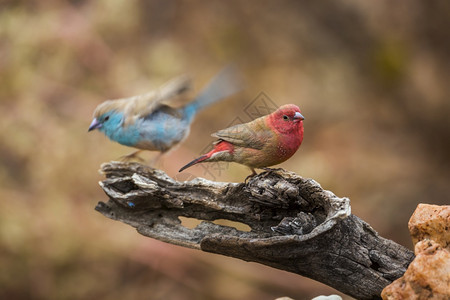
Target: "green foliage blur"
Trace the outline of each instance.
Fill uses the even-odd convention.
[[[353,213],[369,222],[381,235],[412,248],[407,228],[408,219],[418,203],[449,204],[450,176],[450,2],[446,1],[236,1],[163,1],[74,0],[21,1],[5,0],[0,2],[0,198],[0,299],[274,299],[281,296],[304,299],[337,291],[314,281],[259,265],[173,246],[140,236],[131,227],[107,219],[94,211],[96,203],[107,199],[97,182],[103,178],[97,171],[102,163],[129,153],[133,150],[111,142],[98,132],[87,133],[93,110],[101,101],[145,93],[173,77],[185,73],[193,76],[196,92],[227,63],[236,62],[246,79],[246,91],[209,108],[199,114],[185,143],[162,159],[159,166],[172,177],[200,176],[216,180],[241,181],[250,173],[244,166],[223,165],[222,169],[205,168],[201,165],[189,169],[189,174],[176,174],[179,168],[201,152],[213,139],[208,135],[238,120],[249,121],[244,110],[261,91],[278,105],[294,103],[300,106],[305,117],[305,140],[297,154],[281,166],[315,180],[339,196],[350,196]],[[145,157],[148,161],[157,154],[148,152]]]

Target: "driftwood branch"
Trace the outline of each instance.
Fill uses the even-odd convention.
[[[110,162],[102,165],[101,171],[107,178],[99,183],[110,199],[107,203],[99,202],[95,209],[109,218],[134,226],[140,234],[166,242],[255,262],[302,275],[319,281],[358,299],[379,299],[383,288],[402,275],[414,257],[412,251],[381,237],[365,222],[350,213],[350,199],[336,197],[332,192],[324,190],[317,182],[283,170],[262,173],[250,179],[248,183],[232,183],[214,182],[199,178],[186,182],[177,182],[161,171],[135,163]],[[224,219],[247,224],[252,230],[244,231],[210,222],[218,219]],[[179,216],[204,220],[197,227],[190,229],[182,225]]]

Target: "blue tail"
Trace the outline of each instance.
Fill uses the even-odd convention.
[[[194,117],[197,112],[209,105],[235,94],[243,89],[243,84],[242,80],[237,71],[235,66],[229,65],[220,71],[208,84],[193,101],[188,104],[184,107],[185,112],[185,116],[190,119]]]

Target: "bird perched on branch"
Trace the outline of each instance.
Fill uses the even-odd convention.
[[[163,154],[182,141],[188,136],[194,116],[202,109],[209,105],[232,95],[241,90],[242,85],[233,66],[229,66],[216,75],[211,81],[198,95],[195,99],[187,103],[185,99],[181,99],[180,95],[190,88],[190,80],[186,77],[180,77],[171,81],[159,89],[145,94],[123,99],[109,100],[99,104],[94,113],[94,117],[88,131],[97,129],[105,134],[108,138],[121,144],[139,149],[123,158],[128,159],[135,157],[141,150],[159,151]]]
[[[302,143],[304,130],[303,125],[304,118],[298,106],[292,104],[288,104],[280,107],[274,112],[270,114],[256,119],[248,123],[236,125],[216,132],[212,136],[218,138],[211,151],[197,158],[181,168],[180,172],[198,163],[218,161],[234,162],[248,166],[252,171],[251,176],[256,175],[255,168],[266,168],[283,162],[290,158],[297,150]]]

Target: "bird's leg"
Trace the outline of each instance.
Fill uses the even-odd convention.
[[[273,172],[277,172],[283,170],[282,168],[273,168],[263,167],[265,168],[260,168],[266,171],[264,174],[262,174],[261,178],[264,178],[271,174]]]
[[[257,174],[254,168],[250,168],[252,172],[252,173],[245,178],[244,183],[246,184],[248,179],[249,179],[257,175]]]
[[[131,153],[127,155],[120,157],[120,160],[126,162],[127,162],[133,159],[136,159],[142,162],[145,160],[138,156],[139,153],[143,151],[142,150],[138,150],[136,151]]]
[[[165,152],[161,152],[158,154],[150,161],[149,166],[152,167],[153,167],[158,163]]]

